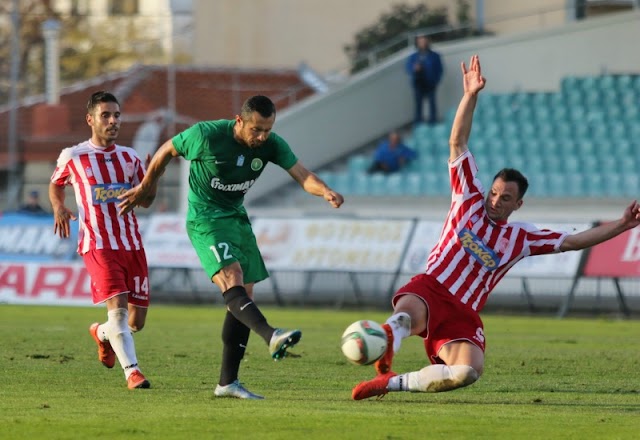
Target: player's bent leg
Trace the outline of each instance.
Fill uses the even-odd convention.
[[[466,340],[457,340],[446,343],[442,346],[438,352],[438,357],[447,365],[467,365],[471,367],[480,375],[482,375],[484,366],[484,353],[482,349],[476,345]]]
[[[128,305],[128,325],[131,333],[135,333],[141,331],[144,327],[146,322],[147,310],[149,310],[145,307],[141,307],[130,303]]]
[[[422,333],[426,328],[428,310],[426,305],[422,299],[415,295],[409,294],[404,294],[398,298],[395,306],[393,315],[387,319],[386,323],[382,327],[386,330],[388,346],[382,358],[375,363],[375,369],[378,374],[385,374],[391,371],[393,356],[399,351],[402,340],[410,336]]]
[[[388,385],[389,391],[430,392],[440,392],[449,391],[470,385],[479,379],[479,374],[473,367],[466,365],[455,365],[451,366],[440,364],[430,365],[416,372],[411,372],[396,376],[390,379]]]
[[[138,363],[133,338],[129,329],[128,310],[124,304],[126,304],[126,294],[123,294],[111,299],[107,303],[109,320],[110,324],[109,331],[109,340],[124,371],[129,389],[144,388],[150,388],[150,383],[141,372]]]

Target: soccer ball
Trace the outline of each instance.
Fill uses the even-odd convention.
[[[361,320],[355,322],[348,326],[342,335],[341,346],[342,352],[350,362],[359,365],[370,365],[382,357],[387,349],[387,336],[385,331],[380,324],[370,320]]]

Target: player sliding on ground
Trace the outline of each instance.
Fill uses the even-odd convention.
[[[523,197],[528,187],[527,179],[517,170],[507,168],[498,172],[486,197],[477,175],[476,163],[467,146],[478,94],[486,86],[478,56],[472,56],[469,69],[462,63],[464,93],[456,113],[451,132],[449,168],[452,191],[452,203],[438,242],[429,255],[425,272],[414,277],[393,296],[393,314],[383,326],[387,334],[388,346],[384,356],[375,365],[377,375],[374,379],[358,384],[352,391],[352,399],[359,400],[384,395],[391,391],[428,392],[449,391],[475,383],[483,372],[485,343],[483,324],[479,315],[491,291],[513,265],[529,256],[584,249],[610,239],[640,224],[640,207],[635,200],[624,210],[621,219],[575,234],[539,229],[528,223],[508,223],[509,216],[523,205]],[[413,335],[423,338],[427,357],[432,364],[418,371],[401,374],[392,371],[392,360],[403,339]]]

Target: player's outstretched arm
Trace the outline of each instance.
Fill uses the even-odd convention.
[[[52,207],[54,219],[54,234],[58,235],[62,238],[68,238],[70,235],[70,220],[76,220],[76,216],[65,206],[65,188],[50,182],[49,189],[49,197]]]
[[[164,172],[166,167],[173,157],[177,157],[178,153],[171,140],[167,140],[156,152],[150,162],[145,175],[140,184],[120,195],[117,199],[122,200],[118,205],[119,215],[125,215],[137,206],[149,207],[155,197],[158,181]]]
[[[564,241],[560,247],[560,251],[581,250],[593,246],[613,238],[626,231],[640,225],[640,206],[635,199],[625,210],[622,217],[616,221],[602,224],[582,232],[568,236]]]
[[[316,196],[321,196],[335,208],[339,208],[343,204],[344,200],[342,195],[328,187],[325,182],[316,175],[307,169],[298,161],[294,166],[287,170],[293,179],[297,181],[304,190],[309,193]]]
[[[484,88],[486,81],[482,75],[479,57],[475,55],[471,57],[469,70],[464,63],[460,63],[463,77],[463,87],[464,93],[456,113],[453,123],[449,142],[450,146],[450,160],[454,160],[468,150],[467,145],[471,130],[473,115],[477,101],[477,93]]]

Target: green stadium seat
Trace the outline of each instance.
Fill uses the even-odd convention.
[[[574,76],[568,76],[561,79],[561,91],[564,95],[568,92],[576,91],[580,91],[581,86],[578,78]]]
[[[351,183],[351,175],[347,172],[335,172],[334,175],[334,189],[339,192],[345,194],[353,194],[353,189]]]
[[[622,178],[618,173],[614,171],[615,172],[606,172],[602,173],[603,177],[604,195],[611,197],[620,197],[622,194]]]
[[[577,156],[580,162],[580,167],[583,175],[597,173],[599,169],[599,162],[595,155],[590,155],[582,154],[578,153]]]
[[[326,183],[329,187],[334,188],[336,184],[335,183],[336,179],[335,178],[335,173],[334,173],[330,171],[321,171],[316,173],[318,177]]]
[[[404,176],[400,173],[395,173],[386,176],[386,192],[388,195],[397,196],[405,194],[404,181]]]
[[[381,173],[376,173],[369,175],[369,186],[368,195],[375,196],[383,196],[387,194],[387,179],[385,175]]]
[[[603,185],[603,179],[601,174],[597,173],[588,173],[584,174],[583,173],[584,179],[585,195],[591,197],[602,197],[605,193]]]
[[[423,194],[431,196],[440,195],[441,193],[441,186],[439,182],[438,176],[434,173],[430,173],[422,175],[423,179],[422,184]]]
[[[350,188],[351,194],[363,196],[364,195],[368,195],[370,191],[370,175],[363,171],[358,171],[351,174],[351,184]]]
[[[565,177],[565,182],[566,188],[565,195],[571,197],[584,197],[584,178],[582,174],[575,172],[567,173]]]
[[[356,154],[349,157],[348,162],[348,170],[351,172],[357,172],[366,171],[371,164],[371,158],[366,155]]]
[[[575,155],[567,155],[562,159],[561,168],[564,172],[572,174],[581,174],[580,162]]]
[[[527,178],[529,182],[529,189],[527,194],[534,197],[547,197],[549,192],[548,191],[548,181],[547,177],[543,173],[535,172],[525,172],[524,173]]]
[[[635,173],[627,173],[622,176],[621,189],[621,196],[624,196],[632,198],[640,198],[640,177]]]
[[[547,187],[548,191],[547,195],[551,197],[563,197],[567,196],[567,180],[565,175],[561,173],[557,172],[550,172],[545,174],[548,182]]]
[[[405,193],[409,195],[415,196],[419,196],[423,194],[423,183],[422,174],[415,172],[403,173]]]

